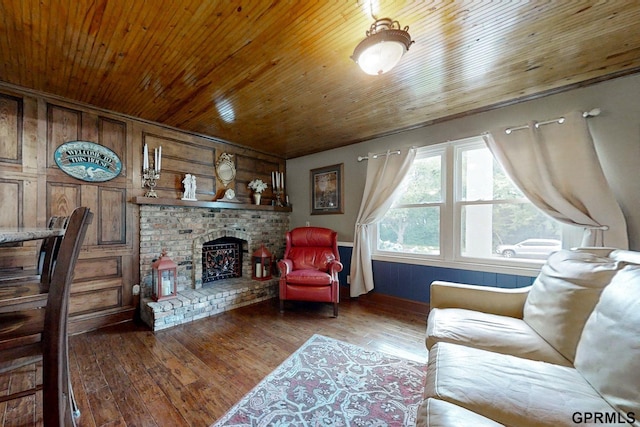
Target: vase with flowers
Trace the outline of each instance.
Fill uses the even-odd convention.
[[[265,183],[260,179],[255,179],[251,181],[250,181],[248,185],[248,187],[254,191],[253,197],[254,199],[254,203],[259,206],[261,198],[261,193],[267,188],[267,184]]]

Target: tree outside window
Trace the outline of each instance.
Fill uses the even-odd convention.
[[[561,238],[561,225],[534,207],[512,183],[479,136],[473,139],[424,148],[414,162],[401,196],[378,225],[377,251],[419,257],[434,257],[452,260],[461,259],[477,259],[499,264],[525,261],[539,263],[543,261],[551,250],[556,250]],[[542,246],[538,251],[513,248],[501,253],[503,247],[514,246],[525,241],[532,246],[538,244]],[[447,178],[447,173],[456,174]],[[534,243],[527,239],[538,239]]]

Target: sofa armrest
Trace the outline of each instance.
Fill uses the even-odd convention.
[[[521,288],[511,289],[457,283],[440,281],[435,281],[431,283],[430,292],[430,308],[459,308],[518,318],[522,318],[524,304],[531,286]]]

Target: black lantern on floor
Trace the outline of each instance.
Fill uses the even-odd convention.
[[[177,264],[168,257],[166,255],[166,249],[162,251],[161,257],[152,264],[152,285],[153,299],[156,301],[176,297],[177,293]]]
[[[272,278],[271,269],[271,265],[272,255],[262,244],[260,248],[252,254],[252,279],[261,281],[268,280]]]

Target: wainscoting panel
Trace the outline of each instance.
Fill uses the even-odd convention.
[[[112,286],[97,290],[93,289],[87,292],[80,292],[73,290],[70,302],[70,315],[77,315],[117,308],[122,306],[122,288],[120,280],[112,282],[107,282],[106,285],[111,283]]]
[[[495,286],[503,288],[516,288],[528,286],[536,279],[532,277],[497,273],[492,273],[442,267],[417,265],[404,263],[398,263],[373,260],[373,272],[375,287],[373,292],[403,299],[425,303],[429,303],[430,283],[437,280],[456,282],[486,286]],[[346,287],[346,277],[349,273],[352,249],[351,247],[339,246],[341,259],[345,267],[340,276],[340,284]]]
[[[116,256],[107,257],[84,259],[79,260],[76,266],[74,279],[78,282],[86,281],[90,279],[99,280],[118,278],[122,278],[122,257]]]

